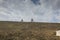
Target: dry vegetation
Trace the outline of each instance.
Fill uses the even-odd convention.
[[[55,31],[60,29],[60,24],[54,23],[43,23],[29,22],[30,23],[26,22],[18,22],[20,23],[16,22],[0,22],[0,40],[60,40],[60,37],[58,37],[54,34],[56,34]]]

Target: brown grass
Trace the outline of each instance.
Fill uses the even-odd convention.
[[[60,37],[58,37],[56,36],[56,32],[55,31],[60,29],[60,24],[56,23],[44,23],[30,22],[0,22],[0,40],[60,40]]]

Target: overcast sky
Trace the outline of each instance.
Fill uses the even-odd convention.
[[[34,20],[34,22],[53,22],[60,23],[60,0],[0,0],[0,21],[20,21],[22,19],[27,22],[28,20],[28,23],[31,19],[32,17]]]

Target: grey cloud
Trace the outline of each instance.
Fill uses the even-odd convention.
[[[57,10],[55,9],[60,9],[60,0],[41,0],[43,4],[44,4],[48,7],[52,7],[52,9]]]
[[[41,5],[40,0],[30,0],[36,5]]]

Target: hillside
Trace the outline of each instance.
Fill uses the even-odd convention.
[[[45,23],[33,22],[12,22],[4,21],[0,21],[0,29],[9,29],[7,30],[12,29],[24,29],[22,28],[26,29],[24,28],[29,29],[36,29],[34,28],[43,29],[41,28],[45,29],[44,28],[52,29],[56,29],[54,30],[59,29],[60,29],[60,24],[58,23]]]
[[[0,40],[60,40],[60,37],[58,37],[56,36],[56,32],[54,32],[60,29],[60,23],[46,23],[32,22],[12,22],[4,21],[0,21]]]

